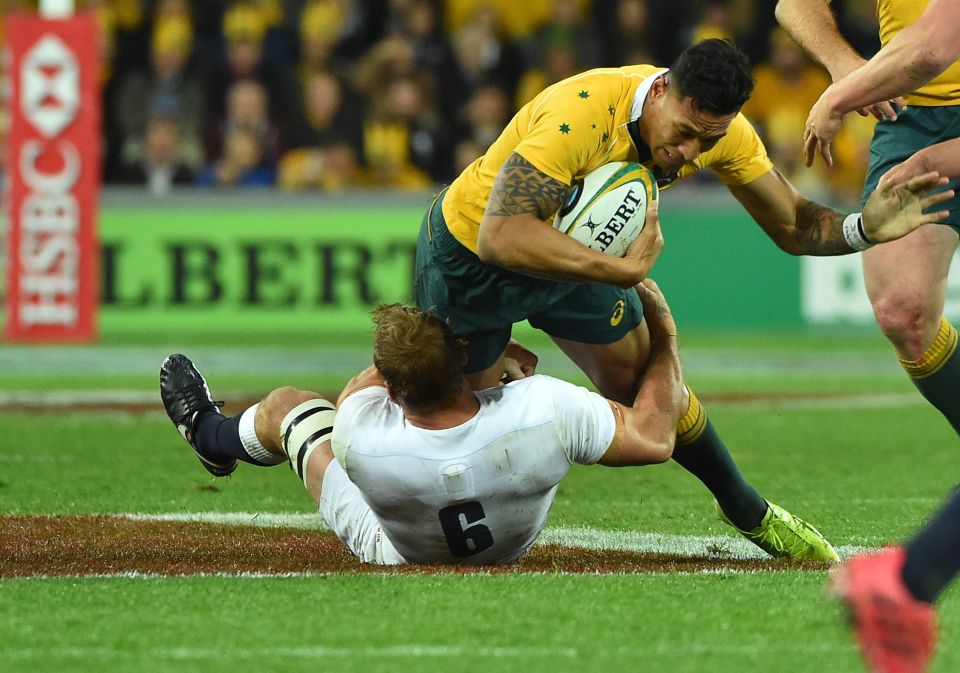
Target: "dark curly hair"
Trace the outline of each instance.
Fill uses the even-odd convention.
[[[699,108],[717,115],[727,115],[737,113],[752,93],[754,83],[748,57],[729,40],[719,39],[706,39],[684,50],[669,69],[668,82],[676,88],[681,97],[690,97]]]

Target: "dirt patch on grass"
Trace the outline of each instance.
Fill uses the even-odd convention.
[[[551,572],[611,574],[618,573],[714,572],[731,571],[753,572],[791,568],[818,570],[827,568],[827,564],[815,563],[799,564],[780,561],[694,557],[615,550],[593,550],[553,544],[536,546],[521,562],[507,566],[408,566],[387,568],[359,563],[329,531],[225,525],[197,522],[148,521],[112,516],[0,516],[0,577],[101,575],[134,572],[164,575],[189,575],[201,573],[416,573],[522,573]]]

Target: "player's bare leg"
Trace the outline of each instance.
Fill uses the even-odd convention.
[[[255,427],[257,435],[263,445],[270,453],[286,460],[288,456],[283,447],[285,434],[290,431],[286,447],[291,453],[289,458],[292,466],[300,457],[300,451],[310,451],[309,456],[303,455],[305,464],[301,466],[302,478],[307,489],[314,501],[319,503],[322,490],[323,479],[328,466],[334,458],[328,433],[319,443],[294,446],[296,426],[290,427],[295,418],[304,414],[296,414],[286,425],[284,422],[294,409],[302,409],[305,414],[315,408],[320,415],[331,405],[318,394],[289,387],[281,387],[270,392],[258,407],[255,418]],[[316,419],[312,421],[308,415],[296,424],[313,422],[316,426]]]
[[[650,349],[650,338],[646,323],[642,322],[618,341],[608,344],[589,344],[551,336],[557,345],[591,380],[605,397],[630,406],[633,402],[641,379],[646,367]]]
[[[960,356],[957,351],[957,330],[942,317],[949,269],[958,241],[955,229],[939,225],[928,225],[901,239],[869,249],[863,253],[864,279],[878,325],[896,349],[900,362],[924,397],[944,415],[956,431],[960,432]]]

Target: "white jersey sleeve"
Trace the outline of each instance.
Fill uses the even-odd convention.
[[[351,430],[356,427],[357,421],[365,412],[373,407],[389,404],[389,396],[386,388],[382,386],[371,386],[355,391],[346,397],[337,409],[331,440],[332,451],[342,467],[347,470],[347,459],[352,440],[355,435]]]
[[[544,375],[545,382],[549,383],[547,389],[553,397],[558,431],[561,435],[561,442],[571,463],[584,464],[588,465],[597,463],[612,443],[616,428],[616,423],[613,412],[607,399],[602,396],[583,387]]]

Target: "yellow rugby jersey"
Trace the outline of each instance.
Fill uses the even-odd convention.
[[[667,70],[647,65],[590,70],[561,81],[547,88],[518,112],[484,155],[472,163],[450,186],[442,204],[442,210],[450,231],[466,247],[476,252],[479,226],[497,174],[511,153],[516,152],[540,171],[560,182],[569,185],[590,171],[612,161],[639,161],[638,153],[627,126],[637,117],[653,81]],[[739,113],[730,126],[727,135],[709,151],[683,166],[677,174],[657,177],[660,188],[667,188],[674,182],[709,167],[728,185],[745,185],[773,168],[761,140],[748,121]],[[653,170],[654,164],[646,147],[642,147],[643,164]]]
[[[943,106],[960,104],[960,61],[956,61],[938,76],[905,98],[908,105],[927,106]],[[880,28],[879,33],[881,44],[886,45],[900,30],[916,21],[927,7],[927,0],[878,0],[877,5],[878,20]]]

